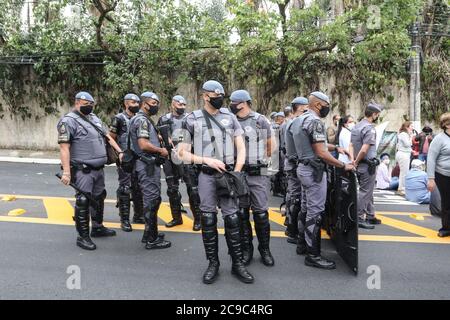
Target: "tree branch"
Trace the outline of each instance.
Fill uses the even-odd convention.
[[[109,46],[104,40],[103,36],[102,31],[103,24],[105,19],[111,22],[114,22],[113,18],[109,17],[107,14],[114,11],[118,3],[118,0],[114,0],[111,5],[106,4],[104,0],[92,0],[93,4],[100,14],[97,21],[94,24],[96,28],[96,35],[97,43],[114,62],[119,63],[121,62],[122,58],[118,53],[111,50]]]

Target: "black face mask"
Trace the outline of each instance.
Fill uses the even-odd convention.
[[[324,107],[323,105],[320,111],[319,114],[321,118],[325,118],[329,113],[330,112],[330,108],[327,104],[327,106]]]
[[[231,112],[236,115],[241,109],[239,109],[237,108],[239,104],[230,104],[230,106],[229,107]]]
[[[175,108],[176,113],[179,115],[183,115],[185,112],[185,108]]]
[[[80,107],[80,112],[85,115],[90,115],[88,114],[92,113],[93,109],[93,105],[83,105],[81,106]]]
[[[129,111],[134,114],[135,114],[139,111],[140,107],[138,106],[131,106],[130,108],[129,106]]]
[[[157,106],[152,106],[148,104],[147,105],[146,103],[147,107],[146,109],[150,116],[156,115],[158,112],[159,108],[158,104]]]
[[[215,109],[219,109],[223,106],[224,98],[223,96],[218,96],[220,97],[210,97],[210,103]]]

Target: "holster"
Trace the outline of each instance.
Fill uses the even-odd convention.
[[[326,168],[326,164],[324,163],[319,159],[315,159],[313,160],[307,160],[300,162],[304,164],[304,165],[308,165],[312,167],[313,169],[313,174],[314,182],[319,183],[322,181],[323,177],[323,173],[325,172]]]
[[[370,175],[374,175],[376,173],[376,169],[380,162],[377,158],[374,158],[370,159],[364,159],[360,162],[365,163],[368,165],[368,172]]]
[[[139,159],[146,164],[146,172],[148,176],[152,176],[154,174],[155,170],[156,161],[155,157],[150,157],[143,155],[139,158]]]

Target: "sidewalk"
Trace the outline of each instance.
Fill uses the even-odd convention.
[[[47,151],[25,150],[0,149],[0,162],[7,162],[26,163],[49,164],[60,164],[59,153],[58,151]]]

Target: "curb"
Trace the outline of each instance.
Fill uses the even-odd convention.
[[[14,157],[0,157],[0,162],[8,162],[17,163],[46,164],[55,164],[59,165],[61,163],[60,159],[52,159],[36,158],[32,158]]]

